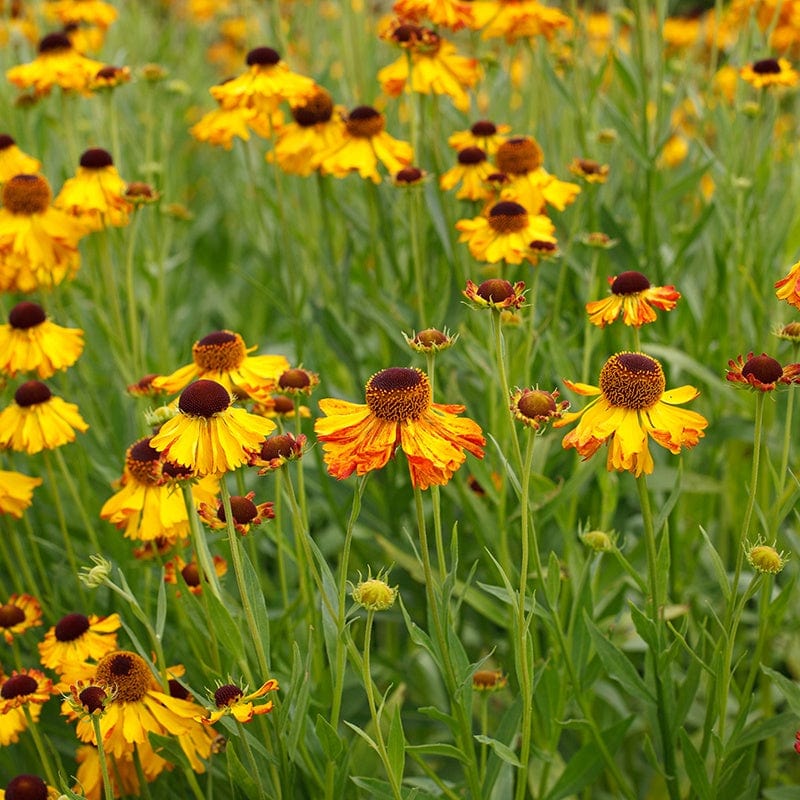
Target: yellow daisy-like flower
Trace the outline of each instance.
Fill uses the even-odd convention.
[[[183,391],[179,400],[180,413],[164,424],[150,442],[152,448],[164,453],[170,460],[193,469],[198,476],[228,472],[247,462],[252,452],[259,450],[263,441],[275,428],[275,424],[268,419],[251,414],[245,410],[231,407],[231,393],[219,383],[209,380],[198,380]]]
[[[164,582],[171,584],[177,584],[179,574],[191,593],[197,595],[202,593],[204,579],[200,567],[195,560],[187,563],[181,556],[176,556],[164,564]],[[228,569],[227,562],[221,556],[215,555],[213,559],[214,570],[218,577],[222,577],[226,574]]]
[[[75,775],[76,783],[73,787],[74,792],[79,792],[89,800],[103,800],[103,777],[98,748],[93,745],[83,744],[76,750],[75,759],[78,765]],[[108,771],[114,797],[138,797],[141,793],[133,757],[116,759],[108,756]]]
[[[609,279],[612,294],[606,299],[588,302],[585,307],[591,323],[602,328],[615,321],[621,314],[625,325],[637,327],[656,321],[656,314],[652,307],[665,311],[672,310],[681,296],[673,286],[653,287],[644,275],[636,271],[627,271]]]
[[[90,83],[89,88],[91,91],[110,90],[131,81],[131,70],[128,66],[119,67],[111,65],[107,65],[100,69]]]
[[[499,147],[506,139],[511,127],[506,124],[497,125],[489,120],[480,120],[471,125],[468,130],[456,132],[448,137],[448,145],[459,152],[467,147],[479,147],[488,155],[494,155]]]
[[[456,194],[457,199],[478,200],[485,200],[488,196],[486,180],[494,171],[494,167],[489,161],[485,152],[479,147],[469,146],[458,152],[458,164],[440,176],[440,187],[447,191],[459,185],[461,186]]]
[[[556,243],[554,235],[555,228],[551,220],[545,215],[528,212],[521,204],[511,201],[502,201],[493,205],[486,216],[480,216],[470,220],[459,220],[456,224],[456,228],[461,231],[460,242],[466,242],[473,257],[480,261],[495,263],[503,260],[511,264],[518,264],[525,260],[535,262],[536,258],[529,248],[532,241]]]
[[[800,74],[793,68],[788,60],[784,58],[767,58],[747,65],[740,70],[740,77],[757,89],[776,86],[792,87],[797,85],[800,80]]]
[[[485,441],[480,428],[473,420],[456,416],[464,410],[464,406],[432,403],[429,379],[422,370],[411,368],[388,368],[373,375],[366,384],[366,404],[358,404],[329,398],[319,401],[320,408],[326,416],[315,421],[315,430],[318,439],[323,445],[328,472],[337,479],[344,479],[354,473],[362,475],[385,466],[399,445],[407,457],[412,483],[416,488],[427,489],[430,485],[445,485],[465,460],[467,451],[482,459]]]
[[[76,661],[98,660],[118,647],[116,631],[122,626],[119,614],[115,613],[102,617],[93,614],[88,616],[78,613],[70,613],[61,618],[57,624],[49,629],[38,646],[42,665],[61,674],[72,663]]]
[[[371,106],[359,106],[351,111],[345,118],[345,125],[341,141],[319,154],[317,158],[321,171],[342,179],[356,170],[361,177],[379,184],[382,178],[377,169],[378,162],[382,164],[391,174],[395,174],[412,163],[414,151],[409,143],[392,138],[385,130],[385,117]]]
[[[0,186],[16,175],[21,174],[37,174],[42,166],[40,161],[24,153],[16,144],[14,139],[6,134],[0,134]]]
[[[0,679],[0,716],[5,714],[24,705],[42,705],[54,694],[53,681],[38,669],[23,669],[18,671],[14,670],[11,675]]]
[[[558,9],[545,6],[534,0],[476,0],[472,4],[475,22],[471,27],[482,30],[482,39],[502,37],[509,43],[524,39],[541,36],[550,41],[558,30],[568,27],[571,19]]]
[[[302,405],[297,407],[293,399],[285,395],[275,394],[254,404],[253,409],[253,413],[269,418],[275,418],[277,417],[290,419],[295,417],[298,413],[301,418],[311,418],[311,413],[307,406]]]
[[[234,495],[230,497],[231,509],[234,520],[234,529],[241,535],[246,535],[252,526],[260,526],[265,520],[274,519],[273,502],[266,502],[258,504],[253,503],[255,492],[250,492],[244,496]],[[198,513],[202,521],[212,529],[221,530],[227,527],[225,509],[220,499],[214,504],[203,503],[199,506]]]
[[[599,184],[607,181],[610,170],[609,166],[590,159],[579,158],[575,157],[569,166],[570,172],[589,183]]]
[[[778,299],[784,300],[791,305],[800,310],[800,260],[791,267],[788,274],[783,278],[775,283],[776,295]]]
[[[13,642],[14,637],[23,633],[31,628],[42,624],[42,609],[37,599],[30,594],[13,594],[0,608],[0,633],[8,645]]]
[[[430,20],[433,24],[445,27],[455,31],[467,26],[473,28],[474,22],[472,3],[464,0],[396,0],[393,6],[393,12],[400,17],[409,19],[417,22],[426,19]]]
[[[9,514],[20,520],[24,511],[31,505],[34,488],[42,484],[42,479],[30,477],[14,471],[0,470],[0,514]]]
[[[51,20],[58,21],[64,26],[81,23],[100,27],[106,29],[117,19],[118,11],[114,6],[101,0],[81,0],[77,2],[73,0],[48,0],[44,5],[45,16]]]
[[[55,85],[66,91],[86,92],[92,80],[105,64],[86,57],[75,49],[65,33],[51,33],[44,37],[39,44],[37,57],[31,62],[10,68],[6,73],[7,80],[21,89],[32,89],[35,97],[40,97],[49,93]]]
[[[73,365],[81,355],[84,345],[84,332],[80,329],[64,328],[49,321],[42,307],[35,302],[23,301],[14,306],[9,315],[9,322],[0,326],[0,371],[12,377],[21,372],[36,372],[41,379],[51,377],[57,370],[64,370]]]
[[[227,150],[232,150],[234,137],[246,141],[250,140],[250,123],[259,113],[256,109],[235,107],[227,108],[221,106],[216,109],[207,113],[189,128],[190,135],[198,141],[216,146],[220,146]]]
[[[575,393],[596,398],[579,412],[566,414],[554,423],[554,427],[563,427],[578,420],[578,426],[565,436],[562,444],[565,449],[575,448],[585,460],[595,454],[602,444],[608,443],[607,469],[629,471],[637,476],[653,472],[654,464],[648,445],[649,438],[676,455],[684,447],[694,447],[704,435],[708,422],[701,414],[674,407],[694,399],[699,393],[695,387],[687,386],[665,391],[665,379],[661,363],[642,353],[621,352],[607,360],[600,373],[599,387],[564,380],[565,384]]]
[[[38,175],[19,174],[9,179],[3,186],[0,214],[0,292],[30,292],[40,288],[50,288],[75,275],[80,265],[78,242],[86,232],[85,228],[68,215],[50,206],[51,190],[45,178]]]
[[[79,414],[78,406],[53,395],[45,384],[34,380],[22,384],[15,392],[14,403],[0,412],[0,447],[9,447],[15,451],[35,454],[44,449],[53,449],[76,439],[76,431],[85,432],[89,426]]]
[[[252,701],[262,697],[268,693],[280,689],[277,680],[271,679],[260,686],[256,691],[249,693],[234,684],[226,684],[218,687],[214,693],[214,698],[216,709],[203,717],[199,717],[200,721],[207,725],[211,725],[219,721],[223,716],[230,714],[240,723],[250,722],[254,716],[266,714],[272,710],[274,704],[271,700],[257,705]]]
[[[0,746],[6,746],[18,742],[19,738],[19,734],[27,730],[28,722],[25,711],[21,706],[17,708],[11,708],[7,713],[0,715]],[[27,710],[33,723],[37,724],[41,711],[41,705],[36,704],[28,706]]]
[[[123,227],[128,224],[133,205],[125,196],[126,183],[121,177],[114,166],[112,157],[106,150],[99,148],[91,148],[82,154],[76,175],[65,182],[52,204],[79,220],[90,231],[97,231],[109,226]]]
[[[264,400],[275,390],[278,378],[290,365],[284,356],[272,355],[248,356],[256,347],[247,348],[240,334],[228,330],[214,331],[195,343],[192,349],[193,362],[168,375],[154,378],[152,382],[153,389],[166,391],[171,394],[179,391],[196,378],[206,378],[221,384],[231,392],[246,394],[256,400]]]

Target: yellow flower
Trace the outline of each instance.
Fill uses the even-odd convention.
[[[216,109],[207,113],[202,117],[189,130],[190,135],[199,142],[203,142],[229,150],[233,148],[233,140],[237,137],[244,141],[250,141],[250,122],[260,113],[256,109],[235,107],[227,108],[221,106]]]
[[[105,90],[110,90],[131,81],[131,73],[130,68],[126,66],[120,67],[108,65],[101,68],[94,77],[90,83],[89,88],[92,91]]]
[[[457,199],[478,200],[488,199],[488,191],[485,181],[494,171],[493,165],[488,161],[486,153],[480,148],[472,146],[460,150],[458,154],[458,164],[440,176],[440,187],[445,190],[449,190],[460,184],[461,185],[456,195]]]
[[[549,41],[553,38],[557,30],[567,27],[570,22],[569,18],[558,9],[545,6],[534,0],[517,0],[510,2],[503,0],[475,0],[472,4],[475,23],[471,27],[482,30],[482,39],[504,37],[509,44],[519,39],[542,36]]]
[[[379,161],[392,174],[411,164],[413,159],[413,150],[409,143],[392,138],[385,130],[385,117],[371,106],[359,106],[351,111],[345,118],[345,126],[341,140],[318,155],[317,161],[323,174],[331,174],[338,178],[343,178],[355,170],[363,178],[378,183],[382,180],[377,168]]]
[[[180,391],[195,378],[207,378],[223,385],[231,392],[240,392],[258,400],[265,400],[275,388],[280,374],[290,366],[285,356],[272,355],[248,356],[256,347],[247,348],[240,334],[227,330],[211,332],[192,346],[193,362],[180,368],[170,375],[155,377],[152,382],[153,389],[166,391],[171,394]]]
[[[37,174],[42,166],[40,161],[24,153],[16,144],[14,139],[6,134],[0,134],[0,186],[16,175],[21,174]]]
[[[421,370],[409,368],[388,368],[373,375],[366,384],[366,405],[328,398],[320,401],[320,408],[326,416],[315,421],[315,430],[318,439],[323,445],[328,472],[337,479],[344,479],[354,473],[362,475],[385,466],[399,445],[407,457],[413,486],[422,489],[447,483],[466,458],[465,450],[482,459],[485,440],[476,422],[456,415],[464,410],[463,406],[432,403],[429,379]]]
[[[15,743],[19,740],[19,734],[27,729],[28,723],[24,709],[20,707],[10,709],[7,713],[0,715],[0,746],[6,746],[10,744]],[[41,711],[41,705],[37,704],[30,706],[27,709],[33,723],[37,724]]]
[[[788,557],[786,553],[782,551],[778,552],[775,546],[775,542],[771,545],[766,544],[760,537],[753,545],[746,543],[744,545],[747,560],[757,573],[776,574],[781,572],[787,563]]]
[[[24,511],[31,505],[34,488],[42,484],[42,479],[29,477],[23,474],[13,471],[0,470],[0,514],[9,514],[20,520]]]
[[[118,13],[114,6],[101,0],[81,0],[77,2],[73,0],[49,0],[44,5],[45,16],[51,20],[57,20],[64,26],[82,23],[106,29],[117,19]]]
[[[788,274],[783,278],[775,283],[776,295],[778,299],[784,300],[791,305],[800,310],[800,260],[791,267]]]
[[[85,228],[67,214],[50,206],[51,192],[46,179],[38,175],[19,174],[9,179],[3,186],[0,214],[0,291],[13,292],[30,292],[40,288],[50,288],[75,275],[80,265],[78,242],[85,233]]]
[[[79,661],[98,660],[116,648],[117,637],[116,632],[121,625],[119,614],[115,613],[102,617],[93,614],[88,616],[78,613],[71,613],[62,617],[57,624],[49,629],[38,646],[42,665],[61,674],[73,663]]]
[[[398,587],[391,587],[388,583],[388,574],[381,571],[374,578],[369,573],[366,580],[360,580],[351,593],[353,600],[368,611],[385,611],[392,607],[398,593]]]
[[[11,675],[0,680],[0,716],[13,709],[19,708],[24,705],[34,704],[41,705],[51,697],[54,691],[52,680],[39,670],[33,669],[23,669],[18,671],[14,670]]]
[[[0,605],[0,633],[4,638],[7,644],[11,644],[15,637],[34,627],[42,624],[42,612],[40,604],[36,598],[28,594],[12,594],[4,604]]]
[[[78,406],[53,395],[45,384],[34,380],[22,384],[15,392],[14,403],[0,412],[0,447],[9,447],[16,451],[34,454],[44,449],[52,449],[73,441],[76,437],[75,431],[85,432],[89,427],[78,412]]]
[[[224,473],[235,469],[249,460],[251,453],[259,450],[265,437],[275,429],[275,424],[269,420],[249,413],[243,409],[231,408],[231,394],[224,386],[212,380],[198,380],[183,391],[179,400],[180,413],[164,424],[150,442],[152,448],[163,453],[171,460],[180,465],[190,467],[199,476]]]
[[[627,271],[609,279],[611,294],[608,298],[587,303],[586,308],[591,323],[602,328],[613,322],[622,314],[624,324],[637,327],[656,321],[656,315],[653,307],[666,311],[672,310],[681,296],[673,286],[653,287],[644,275],[635,271]]]
[[[590,183],[606,183],[610,169],[609,166],[589,159],[577,158],[576,156],[571,163],[569,168],[572,173]]]
[[[11,309],[8,324],[0,325],[0,371],[13,378],[18,372],[36,372],[40,378],[48,378],[60,370],[65,370],[77,361],[83,350],[83,330],[64,328],[49,321],[41,305],[23,300]]]
[[[97,231],[109,226],[122,227],[128,224],[133,205],[125,198],[126,184],[114,167],[112,157],[107,151],[100,148],[91,148],[82,154],[76,176],[67,180],[52,204],[79,220],[90,231]]]
[[[741,78],[756,88],[760,88],[776,86],[793,87],[800,81],[800,74],[793,68],[788,60],[784,58],[770,58],[753,62],[740,69]]]
[[[230,714],[240,723],[248,723],[254,716],[269,713],[272,709],[274,704],[271,700],[256,706],[252,701],[262,697],[269,692],[278,690],[279,686],[276,680],[270,679],[254,692],[246,694],[246,690],[232,684],[220,685],[214,693],[214,698],[216,709],[206,717],[198,717],[201,722],[208,725],[214,724],[225,715]]]
[[[459,220],[455,226],[462,233],[458,241],[468,243],[470,253],[478,260],[490,263],[496,263],[503,260],[511,264],[519,264],[524,260],[535,261],[535,255],[530,252],[529,246],[532,241],[556,243],[553,222],[544,215],[528,212],[521,204],[510,201],[502,201],[493,205],[486,216],[480,216],[470,220]]]
[[[568,388],[581,395],[596,396],[581,412],[565,414],[553,427],[562,427],[578,421],[577,427],[565,436],[562,444],[565,449],[575,448],[586,461],[604,444],[608,444],[607,469],[630,471],[637,476],[653,472],[654,464],[648,445],[649,438],[676,455],[684,447],[694,447],[703,436],[708,421],[698,413],[673,407],[694,399],[699,393],[693,386],[685,386],[665,392],[664,371],[658,361],[642,353],[617,353],[607,360],[600,373],[600,387],[565,381]]]
[[[395,0],[393,7],[394,12],[400,17],[418,21],[424,18],[428,19],[436,25],[440,25],[455,31],[466,26],[473,27],[474,21],[472,10],[472,3],[467,0]]]
[[[270,472],[281,468],[290,461],[296,460],[302,457],[307,440],[306,436],[302,434],[296,436],[289,432],[281,434],[275,434],[266,438],[262,444],[260,451],[252,455],[249,462],[251,466],[260,467],[258,475],[264,475]]]

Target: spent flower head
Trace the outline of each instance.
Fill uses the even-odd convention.
[[[473,303],[476,308],[487,308],[499,310],[514,308],[520,308],[525,302],[525,284],[521,281],[511,284],[508,280],[497,278],[485,280],[479,286],[469,279],[462,294]]]
[[[448,349],[453,346],[458,338],[458,334],[451,334],[446,327],[443,331],[435,328],[428,328],[417,333],[413,331],[411,337],[404,333],[402,334],[409,347],[416,352],[423,353],[436,353],[440,351]]]
[[[538,431],[544,428],[549,422],[561,418],[563,413],[569,406],[569,401],[558,402],[559,391],[555,390],[551,393],[537,388],[515,389],[511,394],[510,410],[515,419],[531,429]]]
[[[749,388],[764,392],[774,391],[781,384],[788,385],[800,382],[800,363],[794,363],[783,366],[775,359],[765,353],[756,356],[751,351],[745,359],[741,354],[735,359],[728,360],[729,369],[725,378],[730,382],[744,384]]]

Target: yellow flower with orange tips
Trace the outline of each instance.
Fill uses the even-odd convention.
[[[768,58],[756,61],[741,68],[740,77],[748,83],[758,89],[769,87],[792,87],[797,85],[800,80],[800,75],[786,58]]]
[[[89,426],[80,415],[77,405],[67,402],[52,394],[49,388],[40,381],[32,380],[24,383],[16,390],[13,403],[0,412],[0,447],[7,447],[19,452],[34,454],[46,449],[53,449],[76,440],[76,431],[85,432]]]
[[[454,45],[441,37],[433,30],[404,23],[397,23],[385,33],[385,38],[392,40],[408,51],[391,64],[379,70],[377,77],[385,93],[391,97],[399,97],[408,86],[413,93],[446,95],[451,98],[456,108],[464,112],[470,109],[470,99],[466,90],[476,85],[482,73],[478,59],[458,54]]]
[[[424,19],[430,20],[434,25],[442,26],[454,31],[458,30],[466,26],[473,27],[474,23],[472,8],[472,3],[465,0],[395,0],[393,11],[397,16],[418,22]]]
[[[459,220],[456,224],[456,228],[461,231],[460,242],[466,242],[473,257],[480,261],[495,263],[502,261],[512,264],[520,264],[524,259],[535,263],[536,257],[530,248],[531,242],[547,242],[555,245],[554,226],[549,217],[535,213],[530,213],[520,203],[509,201],[500,201],[491,207],[487,215],[482,215],[470,220]]]
[[[379,184],[382,179],[377,167],[378,163],[382,164],[390,174],[395,174],[405,167],[410,165],[413,159],[413,150],[410,144],[394,138],[385,131],[385,116],[370,106],[357,106],[344,117],[345,125],[341,140],[317,156],[317,161],[323,174],[330,174],[338,178],[343,178],[356,170],[361,177]]]
[[[246,535],[252,527],[261,525],[265,521],[275,517],[272,502],[254,503],[255,492],[249,492],[245,496],[231,495],[230,500],[234,530],[241,535]],[[217,530],[227,529],[226,513],[222,501],[218,500],[214,504],[208,503],[202,503],[198,508],[198,513],[202,521],[212,529]]]
[[[492,309],[500,311],[511,309],[519,309],[525,302],[525,283],[521,281],[514,284],[504,279],[494,278],[482,282],[479,286],[471,280],[467,280],[465,290],[461,293],[473,303],[476,309]]]
[[[23,513],[32,503],[33,489],[42,484],[42,479],[30,477],[15,471],[0,470],[0,514],[9,514],[20,520]]]
[[[789,272],[786,276],[775,283],[776,295],[778,299],[784,300],[791,305],[800,310],[800,260],[791,267]]]
[[[204,724],[209,725],[216,723],[225,715],[231,715],[240,723],[250,722],[254,716],[266,714],[272,710],[274,705],[272,700],[259,704],[252,703],[253,701],[262,697],[268,693],[280,689],[277,680],[271,679],[260,686],[256,691],[248,693],[246,687],[244,689],[234,684],[227,684],[219,686],[214,693],[214,700],[216,708],[205,716],[197,718]]]
[[[64,370],[73,365],[81,355],[84,345],[82,329],[61,327],[50,321],[40,305],[29,301],[23,301],[14,306],[9,314],[8,323],[0,326],[0,372],[13,377],[20,372],[36,372],[39,378],[48,378],[60,370]]]
[[[76,176],[67,180],[54,200],[53,205],[74,217],[90,231],[97,231],[109,226],[122,227],[128,224],[133,205],[125,198],[126,184],[114,166],[112,156],[103,148],[90,148],[82,154]]]
[[[321,400],[319,406],[325,416],[315,421],[315,431],[325,453],[324,459],[330,474],[341,481],[355,472],[358,476],[383,468],[394,455],[398,445],[406,455],[413,486],[420,489],[446,484],[466,459],[466,451],[481,459],[485,442],[480,426],[471,419],[457,417],[465,409],[461,405],[433,403],[428,376],[419,369],[394,367],[383,370],[373,375],[365,385],[366,404],[358,404],[330,398]]]
[[[511,2],[504,0],[475,0],[472,4],[475,23],[471,27],[482,31],[481,38],[486,39],[504,37],[509,44],[518,40],[541,36],[550,42],[558,30],[568,27],[571,19],[558,9],[543,5],[535,0],[515,0]]]
[[[156,377],[152,381],[153,388],[172,394],[181,390],[194,379],[204,378],[216,381],[232,392],[245,394],[256,400],[265,400],[276,387],[278,378],[290,365],[285,356],[265,354],[253,357],[247,354],[256,350],[256,346],[247,348],[240,334],[227,330],[219,330],[211,333],[194,343],[192,350],[193,361],[168,375]]]
[[[578,394],[595,398],[580,412],[564,414],[563,418],[553,423],[554,427],[564,427],[577,421],[578,425],[564,437],[562,445],[565,449],[574,448],[587,461],[604,443],[608,445],[607,470],[631,471],[636,476],[652,473],[655,465],[648,446],[649,438],[677,455],[683,447],[694,447],[704,435],[708,422],[701,414],[674,407],[690,401],[699,395],[697,388],[687,385],[666,392],[663,368],[658,361],[642,353],[622,352],[614,355],[607,360],[600,373],[599,387],[564,380],[567,387]]]
[[[214,381],[201,379],[189,385],[181,394],[178,405],[180,413],[165,423],[150,441],[150,446],[178,464],[192,469],[199,476],[225,473],[247,463],[252,453],[260,449],[262,442],[276,427],[272,421],[231,406],[232,398],[227,388]]]
[[[470,146],[458,151],[458,164],[445,172],[440,177],[440,187],[446,191],[460,185],[456,195],[457,199],[478,200],[486,199],[488,195],[486,180],[494,171],[494,167],[487,157],[486,153],[480,147]]]
[[[71,613],[64,616],[46,632],[43,639],[38,645],[42,665],[61,674],[73,663],[91,660],[98,660],[118,647],[116,631],[122,626],[119,614],[115,613],[103,617],[93,614],[87,616],[80,613]]]
[[[19,738],[19,734],[27,730],[28,724],[28,719],[26,716],[26,709],[19,707],[10,709],[7,713],[0,715],[0,746],[6,746],[18,742]],[[38,703],[28,707],[27,711],[32,723],[36,724],[39,719],[42,707]]]
[[[86,92],[92,80],[105,64],[86,57],[76,50],[65,33],[58,32],[46,35],[39,43],[37,57],[31,62],[13,67],[6,71],[6,77],[12,84],[22,89],[31,89],[37,98],[48,94],[55,85],[66,91]]]
[[[51,20],[60,22],[64,27],[73,24],[87,24],[106,29],[117,19],[118,11],[114,6],[101,0],[81,0],[77,2],[73,0],[48,0],[44,4],[44,12],[46,17]]]
[[[31,628],[42,624],[42,609],[37,599],[30,594],[12,594],[4,604],[0,605],[0,633],[7,644],[11,644],[15,637],[25,632]]]
[[[34,174],[40,171],[41,162],[23,152],[17,145],[14,139],[7,134],[0,134],[0,186],[16,175],[21,174]]]
[[[644,275],[636,271],[626,271],[608,279],[612,291],[608,298],[587,303],[586,310],[589,315],[589,321],[596,326],[603,327],[613,322],[621,315],[625,325],[637,327],[656,321],[654,307],[664,311],[672,310],[681,296],[673,286],[653,287]]]
[[[11,675],[0,679],[0,717],[10,711],[28,705],[41,705],[49,699],[54,692],[52,680],[39,670],[35,669],[13,670]]]
[[[249,141],[252,121],[258,116],[264,116],[257,110],[252,108],[226,107],[220,105],[218,108],[206,113],[193,125],[189,129],[190,135],[198,141],[229,150],[233,148],[233,139],[238,138],[244,141]],[[268,130],[271,130],[267,121]]]
[[[78,242],[86,231],[75,219],[50,205],[51,191],[47,180],[39,175],[20,174],[9,179],[3,186],[0,214],[0,292],[30,292],[40,288],[50,288],[75,275],[80,265]]]

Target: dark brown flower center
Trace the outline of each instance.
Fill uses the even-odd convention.
[[[11,699],[24,696],[29,695],[35,692],[38,686],[37,680],[29,675],[21,674],[13,675],[7,679],[0,690],[0,696],[5,699]]]
[[[115,688],[117,693],[115,698],[115,702],[138,702],[144,697],[150,687],[152,680],[152,676],[146,662],[136,653],[129,651],[116,651],[103,657],[98,664],[95,677],[98,682]]]
[[[288,414],[294,412],[295,409],[293,399],[283,395],[278,395],[272,398],[273,411],[278,414]]]
[[[290,434],[279,434],[268,437],[263,443],[260,453],[261,460],[269,461],[278,458],[290,458],[294,452],[295,438]]]
[[[334,108],[333,102],[330,94],[325,90],[320,87],[309,97],[303,100],[301,104],[292,106],[291,111],[293,117],[298,124],[303,127],[309,127],[318,123],[328,122],[332,116]]]
[[[483,138],[493,136],[497,133],[497,128],[495,124],[488,120],[479,120],[471,126],[470,131],[474,136]]]
[[[752,71],[759,75],[770,74],[779,74],[781,71],[781,67],[778,60],[770,58],[771,59],[765,59],[754,62],[752,66]]]
[[[448,337],[442,332],[436,329],[430,328],[419,332],[414,338],[415,343],[428,347],[445,344],[449,341]]]
[[[44,177],[37,175],[21,174],[13,177],[7,181],[3,188],[2,199],[3,206],[10,212],[14,214],[27,215],[42,213],[48,209],[51,199],[51,191],[48,183]]]
[[[404,44],[417,41],[422,37],[423,29],[419,26],[408,24],[401,24],[391,33],[391,38],[398,43]]]
[[[249,66],[272,66],[277,64],[280,60],[280,56],[277,51],[269,47],[259,47],[248,51],[246,58],[246,64]]]
[[[225,330],[221,330],[209,334],[193,345],[193,359],[196,365],[204,371],[228,372],[239,367],[246,357],[246,349],[243,339],[239,334]]]
[[[57,640],[63,642],[73,641],[83,635],[89,629],[90,625],[89,619],[85,615],[77,613],[73,613],[64,616],[56,625],[54,633]]]
[[[760,382],[766,384],[774,383],[782,377],[783,373],[783,368],[778,361],[764,354],[759,355],[749,358],[742,369],[742,375],[745,377],[751,375]]]
[[[488,220],[491,227],[499,233],[507,234],[520,231],[526,228],[528,221],[528,215],[526,209],[518,203],[511,201],[501,201],[493,206],[490,210]]]
[[[39,381],[32,380],[24,383],[17,388],[14,397],[16,404],[21,407],[27,407],[45,402],[51,398],[51,393],[48,387],[43,383]]]
[[[648,279],[642,274],[636,271],[625,271],[616,276],[611,285],[611,292],[617,295],[629,295],[638,293],[649,289],[651,285]]]
[[[535,170],[542,166],[544,156],[540,145],[531,137],[517,137],[508,140],[500,145],[495,156],[497,167],[501,172],[518,175],[527,173]]]
[[[309,387],[311,383],[311,379],[309,375],[305,370],[299,368],[295,368],[284,371],[281,375],[278,381],[278,387],[285,389],[303,389]]]
[[[170,696],[181,699],[186,700],[190,699],[190,692],[175,679],[169,679],[168,684]]]
[[[654,359],[641,353],[624,352],[614,355],[608,359],[601,370],[599,383],[604,396],[612,406],[638,410],[651,408],[662,397],[665,387],[665,378],[660,363]]]
[[[23,301],[14,306],[9,315],[9,324],[14,328],[22,330],[31,328],[41,324],[45,321],[46,317],[44,310],[39,304],[28,301]]]
[[[472,679],[473,687],[481,689],[490,689],[495,687],[500,682],[502,675],[499,671],[491,670],[478,670],[473,673]]]
[[[476,294],[487,302],[494,303],[500,303],[514,296],[514,287],[509,281],[502,279],[496,278],[487,280],[481,283],[477,289]]]
[[[200,379],[187,387],[180,396],[179,403],[179,409],[184,413],[192,416],[209,418],[226,410],[231,405],[231,397],[227,389],[215,381]]]
[[[138,181],[133,181],[126,186],[125,197],[134,199],[138,198],[143,200],[155,198],[155,192],[152,186],[146,182]]]
[[[102,169],[113,165],[113,160],[109,152],[101,148],[90,148],[83,153],[80,159],[80,166],[85,168],[94,169]]]
[[[243,695],[242,690],[237,686],[231,684],[227,684],[219,687],[214,693],[214,697],[215,703],[218,708],[224,708],[237,702]]]
[[[556,412],[556,404],[551,393],[540,390],[532,390],[524,392],[517,402],[517,408],[522,415],[530,419],[535,419],[543,417],[547,417]]]
[[[7,134],[0,134],[0,151],[11,147],[15,145],[15,141],[12,137]]]
[[[185,565],[181,570],[181,574],[188,587],[196,587],[200,585],[201,579],[200,571],[198,565],[193,562]]]
[[[249,523],[258,516],[258,510],[255,504],[249,498],[241,496],[230,496],[231,509],[235,522],[239,524],[245,525]],[[226,520],[224,506],[220,505],[218,512],[218,518],[225,523]]]
[[[394,422],[400,422],[417,418],[429,408],[431,400],[430,384],[426,375],[420,370],[413,368],[390,368],[380,371],[371,377],[366,386],[366,403],[370,409],[378,418]]]
[[[0,628],[12,628],[25,620],[25,613],[23,609],[12,603],[8,603],[0,606]]]
[[[543,255],[543,256],[555,254],[557,250],[557,246],[554,242],[542,240],[532,240],[528,245],[529,249],[538,255]]]
[[[593,160],[587,159],[578,159],[577,164],[583,174],[590,175],[600,174],[603,170],[601,164]]]
[[[474,165],[484,162],[487,158],[486,154],[482,148],[473,146],[469,146],[459,151],[458,156],[458,163],[464,165]]]
[[[400,169],[395,175],[395,180],[397,183],[412,184],[419,182],[423,178],[424,174],[422,170],[416,167],[411,166]]]
[[[78,698],[85,709],[90,713],[97,711],[102,709],[108,696],[104,689],[99,686],[92,685],[84,689],[79,693]]]
[[[349,134],[354,137],[359,138],[371,138],[379,134],[384,130],[385,122],[384,116],[371,106],[359,106],[352,110],[347,117],[346,122],[346,127]]]
[[[71,43],[67,35],[61,32],[54,32],[43,37],[40,41],[38,47],[39,54],[50,53],[61,50],[68,50],[72,48]]]
[[[47,800],[48,796],[48,789],[46,783],[41,777],[30,774],[23,774],[15,777],[6,785],[5,794],[6,800]]]

